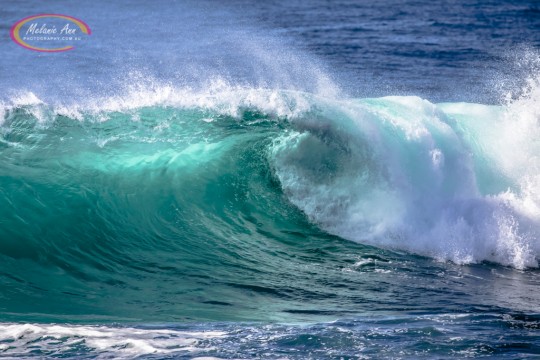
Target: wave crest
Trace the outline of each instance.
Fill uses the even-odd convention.
[[[461,103],[433,104],[417,97],[388,97],[376,99],[352,99],[290,91],[233,86],[217,79],[203,91],[169,86],[134,87],[125,95],[73,105],[59,104],[49,106],[32,94],[21,95],[2,107],[3,131],[2,143],[11,147],[22,139],[31,139],[28,156],[39,156],[45,168],[49,162],[41,157],[54,152],[54,148],[73,146],[70,151],[62,150],[62,160],[71,168],[119,174],[128,170],[156,172],[163,167],[195,173],[210,162],[219,165],[224,149],[237,149],[254,139],[267,139],[268,161],[289,200],[325,231],[358,242],[408,251],[462,264],[487,260],[518,268],[537,267],[540,251],[540,173],[538,120],[540,115],[538,82],[532,82],[525,95],[505,106],[491,106]],[[38,129],[22,129],[23,136],[13,129],[14,122],[22,114],[41,124]],[[59,130],[66,120],[82,123],[79,127],[69,127],[69,136]],[[39,151],[35,138],[48,138],[47,152]],[[82,147],[79,136],[96,145],[91,151]],[[31,131],[46,132],[37,137]],[[136,143],[150,144],[147,149]],[[202,159],[211,152],[213,158]]]

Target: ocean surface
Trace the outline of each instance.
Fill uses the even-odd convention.
[[[395,1],[244,1],[2,1],[0,10],[0,358],[155,359],[361,359],[540,358],[540,5],[536,0]],[[83,20],[93,32],[72,50],[58,53],[35,52],[19,46],[10,39],[10,29],[20,18],[43,13],[64,14]]]

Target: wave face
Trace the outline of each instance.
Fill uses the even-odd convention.
[[[538,267],[540,252],[540,183],[538,94],[533,91],[505,107],[460,103],[434,104],[416,97],[389,97],[373,99],[350,99],[299,92],[237,87],[219,83],[204,92],[166,87],[109,98],[81,106],[45,104],[29,93],[3,105],[0,145],[2,153],[0,160],[0,255],[4,265],[0,279],[6,290],[2,307],[29,319],[49,314],[53,319],[66,314],[99,314],[104,319],[175,319],[248,320],[267,316],[271,308],[287,303],[289,317],[306,298],[329,302],[336,289],[328,285],[333,275],[348,270],[342,266],[316,267],[321,257],[350,262],[351,269],[366,267],[385,273],[395,250],[461,264],[487,261],[521,269]],[[145,294],[163,296],[163,307],[153,306],[146,314],[132,314],[131,308],[143,308]],[[339,238],[374,247],[358,258],[359,247]],[[393,299],[380,306],[386,310],[403,300]],[[55,299],[35,307],[43,295]],[[249,306],[260,296],[265,305]]]

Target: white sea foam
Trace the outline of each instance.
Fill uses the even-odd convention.
[[[180,353],[196,355],[200,351],[212,350],[202,341],[223,337],[227,333],[220,331],[184,331],[169,329],[147,329],[131,327],[121,327],[78,325],[32,324],[17,324],[1,323],[0,328],[0,357],[28,357],[32,351],[35,356],[35,351],[39,350],[43,356],[50,355],[49,351],[56,352],[77,353],[78,349],[85,348],[89,349],[100,358],[108,358],[127,359],[143,355]]]

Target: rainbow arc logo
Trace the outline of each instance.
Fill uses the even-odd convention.
[[[56,47],[43,47],[33,43],[31,44],[28,39],[36,38],[37,40],[44,39],[48,40],[48,44],[54,46],[54,41],[49,40],[56,40],[59,42],[71,42],[79,38],[77,32],[78,31],[86,35],[91,35],[91,30],[87,24],[81,20],[70,16],[59,14],[39,14],[24,18],[16,22],[11,28],[10,35],[12,40],[17,44],[27,49],[42,52],[61,52],[74,49],[73,45],[64,45]],[[66,20],[65,24],[61,29],[55,26],[51,28],[47,28],[45,22],[39,27],[38,21],[45,21],[48,20],[56,21],[61,20]],[[21,29],[26,29],[26,34],[21,37]],[[34,36],[30,37],[24,36],[29,33]],[[70,28],[70,24],[77,26]],[[36,34],[42,36],[35,36]]]

